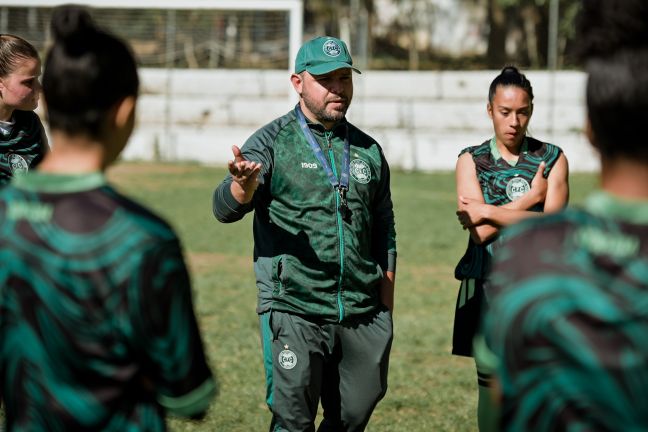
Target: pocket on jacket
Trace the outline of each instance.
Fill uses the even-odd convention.
[[[338,280],[339,276],[325,268],[320,268],[314,265],[309,265],[298,258],[287,254],[283,254],[273,258],[272,274],[273,284],[273,295],[276,297],[290,297],[299,302],[321,302],[323,298],[337,291]]]
[[[347,266],[345,270],[345,278],[351,286],[356,287],[357,290],[364,290],[364,292],[373,294],[376,289],[376,287],[384,277],[384,273],[380,266],[375,261],[369,260],[358,260],[354,261],[350,260],[346,264]]]
[[[272,266],[273,295],[275,296],[282,297],[285,293],[285,284],[283,279],[284,275],[284,255],[273,257]]]

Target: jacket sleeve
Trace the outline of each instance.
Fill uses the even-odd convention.
[[[253,210],[255,202],[262,193],[267,184],[269,185],[272,171],[273,159],[272,143],[274,139],[274,135],[269,127],[266,126],[251,136],[246,142],[241,149],[242,156],[247,160],[257,162],[263,164],[259,176],[259,185],[251,202],[244,204],[239,203],[232,195],[231,190],[232,176],[228,173],[222,183],[217,186],[213,194],[213,211],[215,218],[221,222],[228,223],[237,221],[241,219],[249,212]]]
[[[384,271],[396,272],[396,256],[397,258],[395,224],[390,187],[390,172],[388,164],[381,150],[381,170],[379,184],[374,198],[373,211],[373,217],[374,221],[372,231],[372,254],[374,258]]]

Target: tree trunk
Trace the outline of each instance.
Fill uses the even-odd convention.
[[[531,6],[527,6],[522,9],[521,14],[523,21],[524,34],[526,39],[526,44],[527,52],[532,68],[540,68],[540,59],[538,43],[538,36],[536,30],[540,19],[535,5]]]
[[[416,10],[414,5],[409,12],[410,13],[409,18],[410,27],[409,36],[410,40],[409,47],[409,70],[419,70],[419,56],[418,47],[417,32],[418,28],[416,18]]]
[[[487,63],[488,67],[495,69],[499,69],[503,67],[507,57],[506,56],[505,46],[507,30],[505,15],[503,8],[499,4],[498,0],[488,0],[488,18],[490,30],[488,36]]]
[[[417,39],[415,30],[410,31],[409,57],[409,70],[415,71],[419,69],[419,57],[417,43]]]
[[[195,48],[193,38],[190,34],[188,35],[183,35],[179,38],[183,40],[183,49],[186,63],[189,69],[194,69],[199,68],[199,64],[195,54]]]
[[[253,38],[252,31],[253,23],[252,16],[248,14],[244,15],[242,20],[242,24],[240,28],[240,49],[242,58],[249,59],[251,54],[253,50]]]

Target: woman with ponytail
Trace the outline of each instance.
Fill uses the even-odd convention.
[[[115,431],[165,431],[165,412],[195,418],[204,415],[215,392],[215,383],[207,363],[194,312],[189,278],[178,238],[165,221],[109,186],[103,171],[117,159],[134,127],[139,83],[135,60],[125,43],[95,26],[87,10],[69,5],[54,10],[51,26],[54,42],[45,61],[43,89],[53,146],[38,168],[16,178],[0,192],[0,397],[4,401],[6,430]]]
[[[502,413],[497,426],[501,432],[527,431],[542,432],[565,431],[648,431],[648,425],[648,264],[648,149],[645,138],[645,126],[648,117],[648,3],[644,0],[581,0],[576,26],[575,47],[587,75],[585,134],[600,158],[599,188],[591,193],[581,205],[556,214],[527,220],[508,230],[495,258],[487,297],[489,307],[481,328],[482,336],[475,345],[475,356],[490,362],[500,390],[497,400]]]
[[[455,269],[455,276],[461,283],[456,305],[452,354],[473,357],[473,340],[477,332],[483,305],[488,302],[483,293],[489,282],[488,275],[492,257],[497,247],[500,230],[523,219],[535,216],[544,212],[558,212],[567,205],[569,193],[567,160],[560,148],[528,136],[527,129],[533,110],[533,91],[529,80],[513,66],[506,66],[492,82],[489,89],[487,111],[493,123],[494,136],[480,145],[466,148],[461,151],[456,168],[456,182],[458,206],[457,214],[460,224],[470,233],[467,250]],[[481,432],[490,430],[496,417],[491,407],[489,387],[491,383],[490,370],[483,364],[476,362],[479,394],[478,399],[478,424]]]
[[[29,42],[15,35],[1,34],[0,39],[0,186],[6,185],[15,174],[27,171],[40,163],[47,148],[47,141],[42,124],[37,114],[33,111],[37,108],[41,88],[39,80],[41,72],[41,62],[38,52]]]

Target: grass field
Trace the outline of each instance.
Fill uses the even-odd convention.
[[[472,360],[449,355],[453,314],[458,282],[453,279],[453,268],[465,249],[467,238],[455,218],[454,176],[450,173],[425,174],[393,172],[392,191],[397,224],[398,264],[395,315],[395,336],[390,363],[389,390],[384,400],[378,405],[367,430],[371,432],[388,432],[475,431],[476,377]],[[122,163],[109,171],[110,178],[123,192],[143,202],[169,220],[182,238],[194,284],[196,309],[211,363],[220,385],[220,394],[202,423],[173,419],[169,422],[172,431],[266,431],[271,417],[264,403],[264,384],[257,319],[255,312],[256,291],[252,269],[251,214],[236,224],[221,224],[212,217],[210,194],[226,173],[224,169],[194,165]],[[572,203],[579,203],[596,184],[593,175],[572,175]]]
[[[388,394],[376,409],[368,428],[369,432],[475,431],[476,378],[472,360],[449,355],[452,320],[458,283],[453,278],[453,268],[465,249],[467,235],[455,219],[454,177],[452,173],[425,174],[394,172],[392,178],[392,192],[395,208],[399,257],[395,314],[395,337],[391,356]],[[220,394],[203,423],[194,423],[175,419],[170,422],[171,429],[179,431],[267,431],[270,415],[264,403],[264,381],[255,309],[256,291],[252,269],[251,214],[236,224],[221,224],[212,217],[210,195],[225,173],[224,169],[194,165],[160,165],[127,163],[116,166],[109,173],[111,179],[126,193],[144,202],[168,219],[182,238],[194,283],[196,308],[210,359],[220,385]],[[572,175],[572,203],[579,203],[596,184],[593,175]]]

